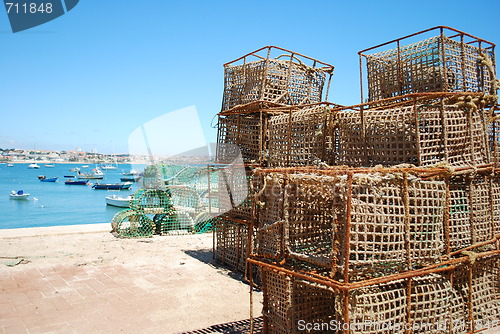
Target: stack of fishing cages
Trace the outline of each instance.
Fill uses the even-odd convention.
[[[500,262],[498,148],[498,125],[494,113],[497,104],[494,45],[471,35],[446,27],[437,27],[360,52],[361,71],[365,60],[368,71],[361,84],[362,102],[364,85],[368,81],[369,97],[367,102],[349,107],[312,105],[293,106],[289,112],[277,113],[278,105],[267,119],[266,167],[254,171],[253,225],[256,235],[251,241],[249,263],[260,267],[264,297],[264,333],[328,332],[348,333],[470,333],[499,325],[500,305],[498,266]],[[436,36],[403,47],[403,40],[436,32]],[[301,129],[317,136],[301,141]],[[388,47],[392,44],[394,48],[367,55],[367,51]]]
[[[298,168],[257,169],[254,176],[262,185],[255,199],[256,231],[251,247],[254,251],[248,262],[260,268],[264,301],[263,309],[265,333],[298,333],[307,330],[312,332],[357,333],[406,333],[407,329],[425,333],[471,333],[476,330],[497,326],[500,313],[500,296],[498,288],[498,266],[500,262],[499,235],[494,233],[498,223],[492,213],[499,210],[498,201],[491,201],[487,193],[494,193],[496,175],[492,167],[481,169],[467,168],[451,174],[449,169],[405,167],[349,168],[344,167],[318,168]],[[462,197],[472,199],[473,204],[455,203],[454,186],[466,178],[469,187],[481,184]],[[458,235],[451,227],[462,219],[468,222],[462,226],[468,236]],[[464,243],[457,248],[457,240]]]
[[[116,214],[112,221],[112,231],[121,237],[149,237],[156,233],[162,235],[173,235],[212,232],[215,223],[213,219],[218,212],[217,202],[212,193],[217,191],[216,183],[212,184],[212,192],[209,188],[212,179],[217,177],[216,171],[209,166],[204,167],[160,164],[151,164],[145,168],[143,179],[143,187],[135,192],[130,199],[130,208]]]
[[[218,130],[216,159],[217,163],[225,165],[218,173],[219,217],[216,221],[216,230],[214,241],[214,256],[215,260],[226,265],[235,270],[244,271],[246,260],[250,253],[248,242],[254,235],[252,207],[254,194],[253,181],[253,168],[268,165],[269,121],[275,114],[284,114],[287,107],[318,103],[326,99],[334,67],[328,64],[296,52],[268,45],[224,65],[224,73],[225,79],[222,110],[218,115]]]

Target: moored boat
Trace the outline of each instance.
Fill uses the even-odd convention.
[[[7,167],[11,167],[15,166],[11,163],[7,164]]]
[[[89,182],[89,180],[75,180],[69,179],[65,181],[66,186],[67,185],[87,185]]]
[[[139,181],[141,177],[138,175],[131,175],[129,176],[124,176],[120,178],[120,181],[125,182],[137,182]]]
[[[31,169],[40,169],[40,166],[39,165],[35,163],[32,163],[28,165],[28,168]]]
[[[48,178],[44,175],[40,175],[39,177],[38,175],[38,179],[42,182],[56,182],[58,178],[59,177]]]
[[[113,194],[113,195],[106,196],[106,203],[107,205],[119,207],[124,208],[129,208],[130,206],[130,201],[132,197],[130,196],[125,197]]]
[[[50,168],[54,168],[56,166],[53,164],[45,164],[44,167]]]
[[[95,183],[92,187],[93,189],[106,190],[127,190],[131,188],[132,184],[131,182],[126,182],[124,183],[107,184],[103,183]]]
[[[10,199],[23,200],[28,200],[30,195],[29,193],[24,193],[23,189],[16,192],[17,191],[12,190],[10,194]]]
[[[102,179],[104,178],[104,174],[99,168],[95,168],[90,172],[86,173],[78,172],[77,177],[79,179]]]

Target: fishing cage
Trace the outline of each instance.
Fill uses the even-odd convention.
[[[168,189],[164,190],[154,189],[138,189],[132,196],[130,202],[130,208],[135,210],[144,214],[161,214],[169,212],[172,208],[172,204],[170,192]]]
[[[428,92],[480,92],[492,95],[496,95],[495,45],[485,40],[455,29],[442,26],[438,26],[363,50],[359,52],[361,77],[361,101],[364,101],[365,83],[368,88],[368,101],[375,101],[406,94]],[[418,38],[424,38],[431,35],[432,37],[410,43]],[[362,68],[366,66],[366,78]]]
[[[249,165],[229,165],[218,170],[218,210],[219,214],[225,214],[229,217],[233,218],[242,219],[248,221],[252,220],[252,203],[254,192],[252,184],[253,174],[253,167]]]
[[[161,235],[174,235],[191,234],[195,233],[194,223],[193,219],[190,214],[182,210],[176,209],[174,206],[169,212],[161,214],[156,214],[153,219],[153,221],[156,227],[156,232]]]
[[[253,229],[250,222],[240,219],[233,218],[226,215],[221,215],[214,219],[215,225],[213,257],[215,261],[233,270],[241,272],[245,272],[247,267],[246,268],[247,259],[251,253],[249,248],[250,242],[250,238],[253,238]]]
[[[255,254],[276,261],[294,261],[312,265],[341,281],[358,281],[411,270],[436,263],[452,252],[483,244],[494,247],[500,235],[496,234],[498,218],[492,214],[493,210],[500,211],[494,190],[499,185],[491,167],[480,169],[464,168],[456,171],[456,176],[450,177],[450,171],[442,168],[390,168],[358,169],[337,167],[328,169],[296,168],[257,169],[254,178],[259,183],[256,187],[254,224],[256,228]]]
[[[340,106],[327,102],[301,106],[274,108],[274,115],[270,117],[267,128],[268,140],[268,166],[277,167],[312,166],[318,166],[326,163],[333,164],[333,139],[332,135],[333,119],[331,110]]]
[[[275,46],[267,46],[224,64],[224,89],[222,110],[228,110],[236,106],[256,101],[264,101],[296,105],[323,101],[323,94],[326,101],[334,67],[328,64],[307,56]],[[325,82],[327,86],[324,94]]]
[[[218,114],[218,127],[216,157],[216,162],[224,164],[229,164],[241,159],[246,163],[257,163],[261,164],[265,159],[265,153],[267,149],[267,122],[269,118],[272,107],[279,107],[284,105],[280,104],[258,101],[235,107],[230,110],[222,112]]]
[[[145,167],[143,178],[142,177],[143,188],[148,189],[152,189],[165,190],[165,186],[164,175],[162,171],[162,166],[159,164],[152,164]]]
[[[491,113],[490,109],[485,108],[485,96],[481,94],[445,93],[420,93],[387,100],[387,104],[381,107],[372,102],[357,106],[335,109],[334,149],[335,153],[334,164],[354,166],[396,165],[404,163],[420,166],[446,165],[455,166],[472,166],[486,164],[491,162],[490,138],[488,128]]]
[[[111,232],[122,238],[147,237],[151,237],[155,231],[155,227],[153,221],[147,216],[141,212],[131,209],[126,209],[119,212],[113,217],[111,222],[112,230]]]
[[[497,282],[493,268],[499,267],[500,251],[476,253],[474,259],[464,256],[434,266],[400,275],[389,276],[356,284],[340,284],[328,278],[321,278],[314,274],[290,270],[280,265],[269,263],[261,259],[249,259],[249,263],[256,265],[260,268],[262,277],[264,333],[303,333],[306,329],[312,333],[421,333],[471,333],[483,329],[498,326],[498,317],[500,313],[500,295],[495,286]]]

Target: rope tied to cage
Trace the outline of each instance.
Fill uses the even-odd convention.
[[[261,189],[257,192],[254,195],[254,200],[256,204],[257,205],[261,207],[261,208],[265,206],[266,203],[264,201],[260,201],[260,199],[259,199],[263,194],[267,186],[267,181],[268,177],[271,181],[272,177],[270,175],[266,175],[265,177],[264,175],[263,185]]]
[[[495,105],[498,100],[497,90],[500,90],[500,80],[496,78],[494,67],[491,59],[485,52],[481,52],[479,58],[478,56],[478,61],[479,65],[485,66],[489,73],[491,80],[491,85],[489,94],[484,97],[488,105]]]
[[[479,253],[478,253],[471,251],[462,251],[461,253],[469,258],[469,263],[470,265],[474,265],[476,261],[479,257]]]

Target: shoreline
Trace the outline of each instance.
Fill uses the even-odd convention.
[[[31,227],[8,229],[0,229],[0,239],[8,238],[29,237],[56,235],[75,234],[90,233],[111,232],[111,223],[99,223],[97,224],[66,225],[57,226],[35,227]]]

